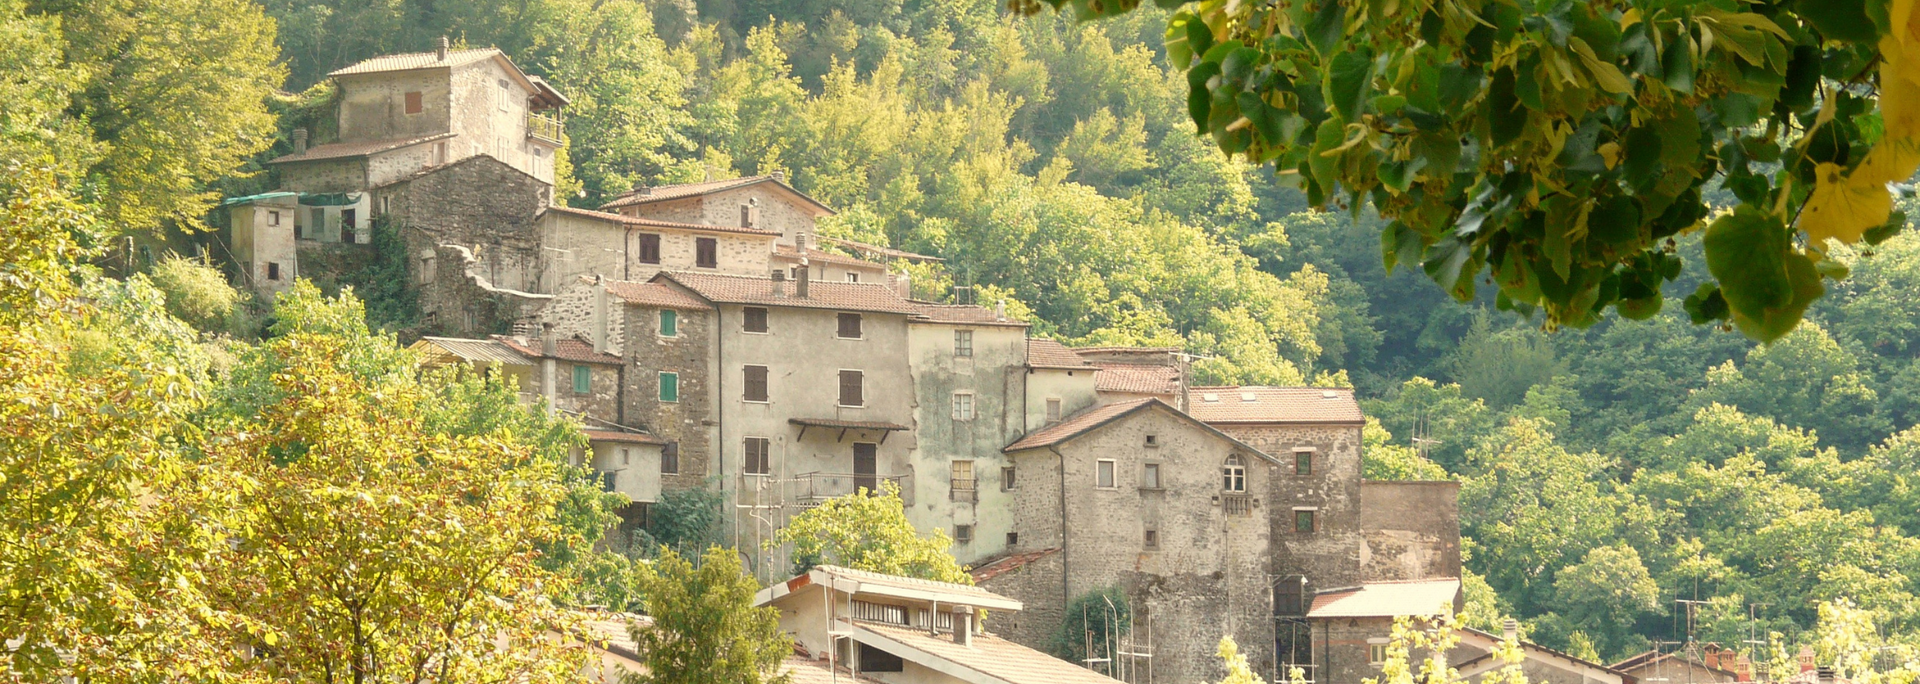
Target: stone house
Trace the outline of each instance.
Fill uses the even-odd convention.
[[[953,554],[964,564],[1004,551],[1014,532],[1011,463],[1000,450],[1028,429],[1023,406],[1028,323],[1007,318],[1004,311],[969,305],[914,303],[919,314],[908,319],[907,357],[913,390],[913,451],[909,457],[915,477],[908,482],[915,505],[908,508],[908,518],[921,530],[944,529],[954,538]]]
[[[994,625],[1022,610],[1021,602],[978,587],[874,573],[833,566],[816,566],[804,574],[771,585],[756,594],[756,605],[777,608],[781,628],[794,639],[796,650],[825,658],[831,671],[844,667],[858,676],[887,684],[1115,684],[1116,680],[1066,662],[990,632],[981,616],[991,614]]]
[[[1611,664],[1609,668],[1645,682],[1662,681],[1676,683],[1727,684],[1752,680],[1752,664],[1746,655],[1732,649],[1722,649],[1716,644],[1709,644],[1695,653],[1691,644],[1679,652],[1663,652],[1657,649],[1646,651]]]
[[[805,248],[818,243],[812,239],[817,219],[836,214],[833,210],[787,184],[784,171],[765,175],[654,187],[638,187],[601,206],[600,210],[627,216],[690,224],[754,228],[778,233],[780,246]]]
[[[1213,651],[1224,630],[1248,646],[1272,643],[1268,574],[1269,563],[1268,482],[1278,462],[1266,453],[1192,417],[1155,397],[1094,406],[1036,431],[1006,447],[1019,483],[1014,491],[1015,552],[1058,549],[1058,553],[1033,558],[1026,567],[983,579],[982,585],[1033,605],[1036,613],[1009,620],[1009,637],[1031,645],[1049,642],[1060,626],[1060,609],[1079,596],[1107,587],[1119,587],[1129,596],[1136,625],[1155,624],[1149,677],[1172,682],[1212,680],[1221,666]],[[1254,666],[1268,669],[1256,656]]]

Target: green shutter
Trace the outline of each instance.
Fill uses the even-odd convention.
[[[576,394],[587,394],[591,392],[591,370],[589,366],[577,364],[572,367],[573,392]]]
[[[659,397],[662,402],[678,402],[678,377],[676,373],[666,372],[660,372]]]
[[[677,335],[677,312],[672,310],[662,310],[660,313],[660,335],[671,337]]]

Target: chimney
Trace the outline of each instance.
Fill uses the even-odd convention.
[[[1503,632],[1503,640],[1509,642],[1518,642],[1519,637],[1517,620],[1511,618],[1507,618],[1502,622]]]
[[[1816,670],[1815,659],[1815,654],[1813,650],[1810,646],[1803,646],[1797,655],[1799,671],[1803,673]]]
[[[437,57],[439,61],[447,61],[450,49],[450,42],[447,36],[443,36],[439,38],[437,50]]]
[[[306,128],[295,128],[292,132],[293,154],[302,154],[306,152],[308,148],[308,137],[309,133]]]
[[[542,357],[540,361],[541,369],[540,383],[542,396],[545,397],[549,415],[553,415],[556,396],[556,362],[554,358],[557,351],[557,345],[553,322],[543,322],[540,341]]]
[[[783,184],[786,183],[786,175],[784,170],[777,169],[770,172],[772,179]]]
[[[796,271],[795,284],[795,296],[801,298],[807,298],[809,295],[810,271],[810,266],[807,260],[803,258]]]
[[[592,332],[594,349],[596,353],[607,353],[609,346],[609,289],[602,275],[597,274],[593,277],[595,290],[594,297],[593,322]]]
[[[996,321],[1000,321],[1003,322],[1007,320],[1006,313],[1006,307],[1005,300],[1003,299],[997,301],[994,309]]]
[[[972,620],[974,616],[974,609],[968,606],[958,605],[952,608],[952,625],[953,643],[964,647],[970,646],[971,634],[973,630]]]

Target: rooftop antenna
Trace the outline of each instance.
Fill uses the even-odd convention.
[[[1418,416],[1412,430],[1411,443],[1422,459],[1429,459],[1431,447],[1438,446],[1444,444],[1443,440],[1429,438],[1429,430],[1425,414]]]

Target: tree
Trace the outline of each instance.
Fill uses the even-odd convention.
[[[1076,597],[1068,603],[1052,650],[1056,656],[1073,663],[1086,664],[1089,657],[1113,658],[1113,647],[1119,645],[1115,642],[1130,632],[1132,616],[1129,598],[1121,588],[1114,586],[1092,590]]]
[[[1908,30],[1912,1],[1768,4],[1730,9],[1701,0],[1651,7],[1596,7],[1568,1],[1525,6],[1487,0],[1405,3],[1192,3],[1162,0],[1176,11],[1167,22],[1167,57],[1189,80],[1189,116],[1223,153],[1276,168],[1318,205],[1372,206],[1393,222],[1380,232],[1387,263],[1420,268],[1461,301],[1471,299],[1483,268],[1499,288],[1499,306],[1524,313],[1543,310],[1550,325],[1591,326],[1609,306],[1635,320],[1660,311],[1662,286],[1682,271],[1668,238],[1705,226],[1705,260],[1713,279],[1688,296],[1687,309],[1694,323],[1727,322],[1755,339],[1772,340],[1795,328],[1807,306],[1847,270],[1830,257],[1828,241],[1875,244],[1906,226],[1883,184],[1907,180],[1920,164],[1920,36]],[[1125,14],[1140,3],[1091,0],[1044,0],[1086,18]],[[1710,218],[1706,187],[1721,180],[1739,202],[1734,211]],[[1014,9],[1038,13],[1042,0],[1017,0]],[[1860,126],[1860,117],[1876,114],[1885,125]]]
[[[1380,676],[1364,679],[1365,684],[1464,684],[1465,680],[1449,664],[1449,654],[1458,644],[1457,630],[1460,620],[1446,611],[1447,607],[1442,607],[1442,612],[1431,616],[1401,616],[1396,618],[1387,649],[1387,659],[1382,663]],[[1527,679],[1521,668],[1524,656],[1518,639],[1501,641],[1490,655],[1506,665],[1476,681],[1495,684],[1526,684]]]
[[[1384,429],[1376,418],[1367,415],[1363,431],[1363,478],[1370,480],[1443,480],[1449,477],[1445,469],[1421,455],[1417,449],[1392,443],[1392,435]]]
[[[1240,652],[1236,641],[1229,634],[1222,637],[1217,648],[1217,654],[1221,659],[1227,673],[1218,684],[1266,684],[1253,670],[1246,656]],[[1303,673],[1301,668],[1295,667],[1289,671],[1289,681],[1302,681]]]
[[[1558,613],[1579,626],[1586,637],[1599,640],[1588,644],[1589,649],[1610,655],[1626,652],[1630,641],[1638,637],[1635,627],[1637,619],[1660,610],[1662,598],[1659,587],[1641,561],[1639,553],[1630,546],[1615,545],[1592,548],[1580,562],[1561,570],[1554,580],[1554,603]]]
[[[744,572],[736,552],[715,546],[700,555],[698,568],[673,550],[663,550],[656,559],[641,566],[637,585],[651,622],[633,626],[631,632],[648,671],[623,678],[630,684],[702,684],[710,682],[734,682],[746,684],[784,684],[787,675],[775,675],[779,664],[792,653],[791,641],[780,629],[777,607],[753,607],[757,583]]]
[[[150,280],[165,294],[168,313],[202,331],[212,332],[228,330],[231,317],[243,303],[245,296],[227,282],[225,276],[216,269],[189,259],[175,256],[160,260],[151,271]]]
[[[885,481],[878,493],[862,491],[830,499],[813,509],[796,516],[767,545],[791,544],[792,573],[800,575],[816,565],[830,564],[879,573],[971,585],[974,580],[950,553],[951,539],[940,529],[927,536],[920,536],[906,516],[897,485]]]

